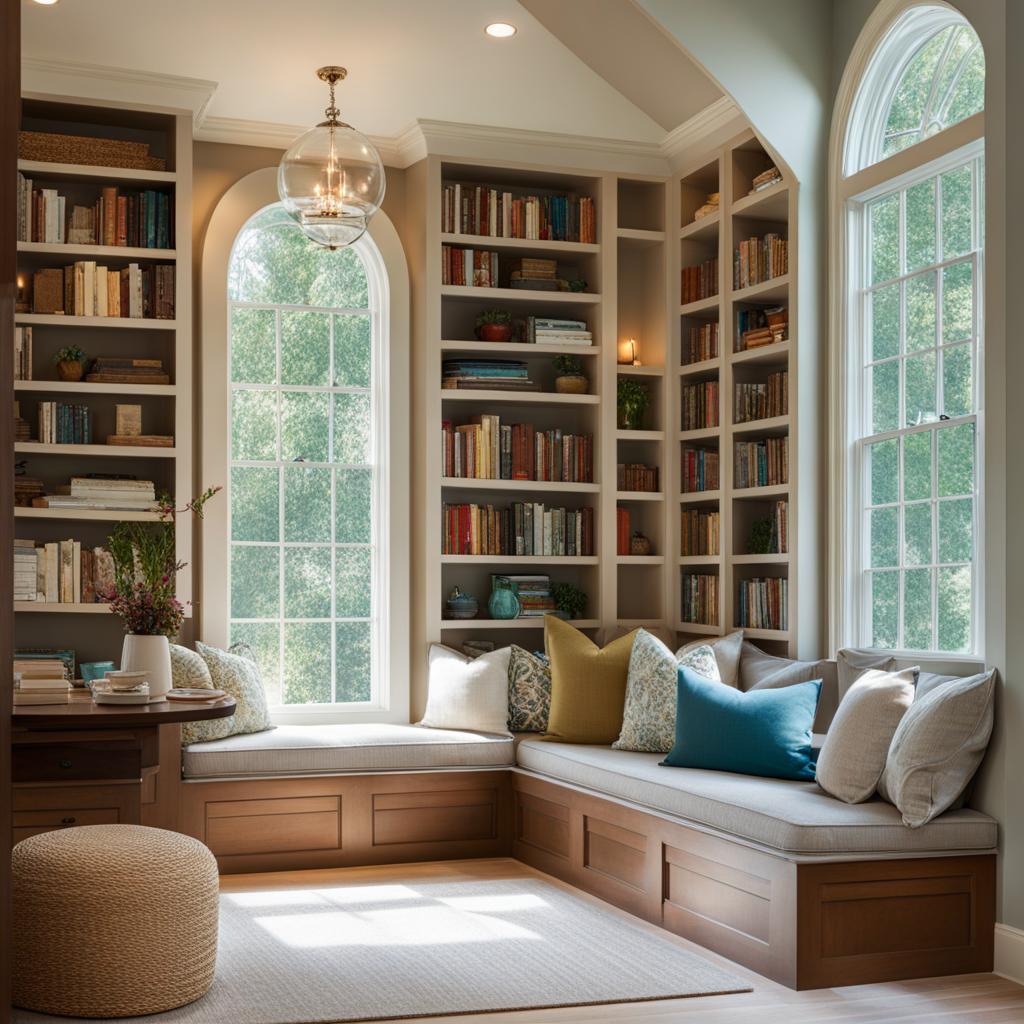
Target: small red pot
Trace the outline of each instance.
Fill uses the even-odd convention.
[[[476,329],[476,333],[479,340],[490,342],[506,342],[511,339],[512,329],[510,324],[503,324],[493,323],[491,324],[483,324]]]

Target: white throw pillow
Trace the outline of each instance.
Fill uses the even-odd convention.
[[[712,640],[698,640],[687,644],[675,653],[678,659],[693,650],[706,645],[713,650],[718,667],[720,681],[733,688],[738,688],[741,653],[744,635],[742,630],[737,630],[722,637]]]
[[[419,725],[438,729],[460,729],[507,735],[508,707],[508,678],[510,647],[505,647],[472,659],[442,645],[432,644],[429,653],[427,708]]]
[[[892,739],[914,696],[915,669],[908,669],[900,672],[889,673],[877,670],[867,671],[852,685],[840,703],[824,742],[816,765],[816,778],[822,789],[846,803],[861,803],[874,795],[884,768]]]
[[[942,684],[913,702],[900,722],[889,749],[884,770],[878,784],[879,795],[899,809],[905,824],[911,827],[922,826],[954,805],[981,763],[992,731],[995,670]]]

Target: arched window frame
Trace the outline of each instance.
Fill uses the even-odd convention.
[[[957,10],[935,0],[882,0],[867,22],[852,51],[837,93],[829,151],[830,237],[830,310],[829,435],[831,458],[829,486],[829,649],[863,645],[864,573],[861,530],[863,509],[857,436],[863,399],[861,304],[855,298],[863,283],[866,260],[863,248],[865,211],[870,200],[888,191],[902,188],[984,154],[984,112],[977,113],[883,159],[882,142],[892,92],[920,44],[949,25],[969,23]],[[984,265],[976,289],[978,345],[975,368],[976,405],[973,622],[973,649],[968,653],[897,651],[892,653],[930,654],[932,667],[977,662],[983,656],[984,532],[982,528],[984,496],[984,374],[983,353]]]
[[[381,616],[375,659],[374,695],[370,703],[280,706],[271,710],[275,722],[291,724],[320,724],[328,722],[407,722],[409,718],[409,389],[409,276],[402,244],[390,219],[382,211],[373,220],[364,241],[368,286],[378,319],[374,357],[380,361],[374,378],[383,400],[374,403],[376,447],[387,455],[379,481],[375,543],[380,540],[374,614]],[[202,478],[227,485],[230,448],[229,301],[227,287],[231,255],[238,235],[255,214],[278,201],[275,166],[250,173],[227,191],[213,212],[204,242],[202,272],[202,349],[200,354],[201,422],[198,432]],[[226,647],[229,639],[229,583],[228,579],[229,501],[212,502],[202,525],[199,566],[201,600],[197,609],[197,636],[206,642]]]

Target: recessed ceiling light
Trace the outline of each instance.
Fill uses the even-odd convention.
[[[53,6],[57,4],[60,0],[33,0],[36,4],[44,6]]]
[[[513,36],[517,30],[515,26],[509,23],[501,22],[495,22],[486,26],[485,31],[489,36],[496,38],[507,38]]]

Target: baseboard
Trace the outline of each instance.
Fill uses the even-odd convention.
[[[994,972],[1008,979],[1024,985],[1024,930],[1000,923],[996,923],[994,941]]]

